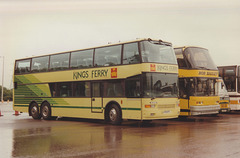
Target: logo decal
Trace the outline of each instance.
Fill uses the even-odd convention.
[[[156,65],[154,64],[150,64],[150,71],[156,71]]]
[[[117,78],[117,68],[111,68],[111,78]]]

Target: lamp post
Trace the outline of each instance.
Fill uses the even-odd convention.
[[[3,102],[3,89],[4,85],[3,87],[4,79],[4,56],[2,56],[3,61],[2,68],[2,87],[1,100],[2,104]],[[0,57],[1,57],[1,56],[0,55]]]

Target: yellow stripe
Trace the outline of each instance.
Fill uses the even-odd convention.
[[[182,77],[218,77],[219,75],[218,71],[216,70],[217,71],[207,70],[191,70],[179,69],[179,75],[180,79]]]
[[[238,100],[232,100],[231,99],[230,104],[239,104]]]

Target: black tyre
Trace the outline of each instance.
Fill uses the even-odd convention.
[[[41,119],[41,114],[39,112],[39,108],[37,103],[32,103],[30,107],[30,111],[29,111],[31,116],[33,117],[31,118],[38,120],[36,119]]]
[[[44,120],[48,120],[52,119],[51,112],[51,108],[49,104],[45,102],[45,104],[44,102],[41,108],[41,113],[42,117]]]
[[[121,111],[117,105],[113,104],[114,105],[111,105],[107,111],[106,117],[106,121],[114,125],[117,125],[121,124],[122,120],[122,118]]]

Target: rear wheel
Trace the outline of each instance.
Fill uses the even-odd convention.
[[[30,111],[29,111],[31,116],[32,116],[33,119],[41,119],[41,116],[39,112],[39,108],[37,103],[32,103],[30,107]]]
[[[51,113],[51,108],[48,103],[43,103],[41,110],[41,114],[44,120],[50,120],[52,118]]]
[[[121,124],[122,120],[121,112],[118,106],[114,104],[112,105],[111,105],[107,111],[106,119],[107,121],[108,122],[114,125],[116,125]]]

